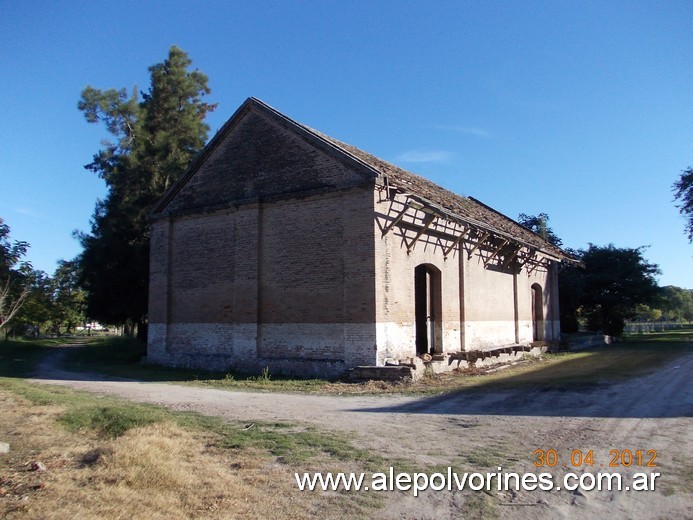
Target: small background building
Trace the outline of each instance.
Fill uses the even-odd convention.
[[[449,366],[469,352],[558,341],[559,333],[557,271],[566,254],[510,219],[474,199],[456,195],[427,180],[300,124],[252,97],[241,106],[158,205],[152,215],[148,359],[155,363],[211,369],[257,371],[269,366],[270,371],[301,375],[336,375],[358,365],[381,365],[428,354]]]

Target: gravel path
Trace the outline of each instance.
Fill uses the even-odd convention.
[[[126,398],[238,421],[268,420],[310,423],[326,430],[349,432],[358,444],[389,456],[406,459],[423,465],[461,463],[474,470],[487,470],[489,466],[501,466],[504,471],[552,473],[556,482],[571,468],[568,460],[571,450],[593,451],[597,464],[586,472],[618,471],[629,477],[642,468],[609,468],[610,450],[657,450],[656,471],[661,473],[656,491],[594,491],[578,493],[566,491],[498,492],[497,509],[501,518],[653,518],[693,518],[691,485],[693,434],[693,354],[688,354],[646,376],[584,392],[570,391],[493,392],[452,394],[432,397],[311,395],[228,391],[170,384],[117,380],[94,374],[68,372],[61,365],[64,348],[47,357],[38,367],[35,381]],[[459,518],[459,497],[454,493],[429,491],[415,498],[408,493],[394,493],[382,518]],[[533,465],[535,449],[556,449],[562,461],[556,468],[537,469]]]

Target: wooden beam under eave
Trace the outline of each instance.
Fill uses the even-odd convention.
[[[484,263],[484,267],[486,267],[500,252],[509,242],[510,241],[503,239],[503,244],[499,246],[493,254],[483,261]]]
[[[467,234],[471,229],[471,227],[466,227],[463,231],[444,252],[444,258],[448,258],[447,257],[458,244],[464,239]]]
[[[541,267],[545,267],[548,271],[548,264],[546,264],[539,260],[537,260],[528,270],[528,274],[530,275],[541,266]]]
[[[393,221],[384,228],[382,232],[383,237],[395,226],[400,222],[408,210],[410,205],[410,201],[407,201],[403,208]]]
[[[426,214],[426,217],[424,219],[424,224],[417,234],[413,239],[410,244],[407,244],[407,254],[411,253],[415,246],[417,241],[426,231],[431,225],[435,219],[435,215],[431,214]]]
[[[526,264],[532,260],[536,254],[536,250],[529,249],[524,257],[522,257],[519,263],[519,269],[521,270]]]
[[[468,260],[472,255],[479,246],[489,237],[491,233],[489,232],[485,232],[483,236],[474,245],[471,250],[468,251]]]
[[[501,267],[503,270],[507,269],[510,265],[510,264],[515,258],[518,254],[520,250],[519,247],[512,252],[512,254],[508,255],[504,261]]]

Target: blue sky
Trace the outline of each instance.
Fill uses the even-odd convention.
[[[567,246],[577,248],[612,243],[619,247],[649,246],[644,256],[661,267],[660,284],[693,288],[693,247],[684,236],[684,220],[674,205],[671,186],[683,169],[693,165],[693,2],[675,2],[483,2],[335,1],[175,2],[0,1],[0,215],[11,228],[12,237],[31,243],[30,258],[36,268],[52,273],[57,259],[70,259],[80,252],[72,231],[87,230],[96,199],[106,194],[102,181],[84,168],[107,135],[102,127],[87,124],[76,105],[83,87],[149,87],[147,67],[164,59],[171,45],[176,44],[190,54],[194,66],[207,74],[217,110],[207,119],[214,133],[248,96],[256,96],[294,119],[430,179],[460,194],[473,196],[515,219],[519,213],[549,213],[551,226]]]

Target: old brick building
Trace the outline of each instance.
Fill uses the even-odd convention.
[[[474,199],[456,195],[420,177],[295,122],[260,101],[250,97],[236,112],[152,213],[148,357],[152,362],[177,366],[257,371],[267,366],[271,371],[307,375],[335,375],[357,365],[378,365],[427,353],[448,365],[465,354],[559,339],[557,269],[567,255],[520,225]]]

